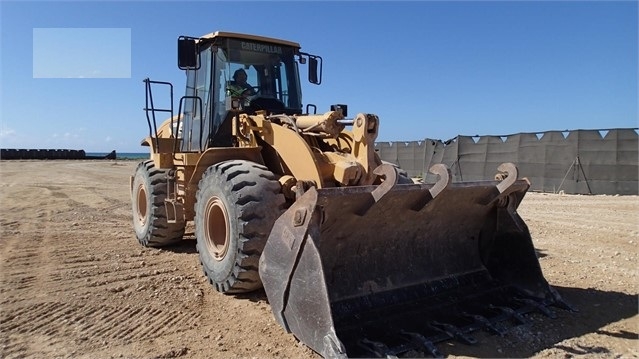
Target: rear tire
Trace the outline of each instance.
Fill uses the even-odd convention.
[[[167,171],[158,169],[154,165],[153,160],[147,160],[138,164],[134,177],[132,191],[132,200],[133,226],[135,230],[136,236],[141,245],[151,247],[160,247],[174,244],[180,242],[184,234],[184,224],[167,223],[166,209],[164,201],[166,197],[168,177]]]
[[[199,183],[199,188],[196,196],[195,217],[195,232],[197,239],[197,248],[204,273],[210,282],[219,292],[232,294],[249,292],[263,287],[258,272],[259,259],[275,221],[283,211],[285,199],[281,192],[281,187],[275,175],[265,167],[256,163],[240,160],[233,160],[216,164],[208,168]]]

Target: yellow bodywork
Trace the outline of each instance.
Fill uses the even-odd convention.
[[[243,159],[265,165],[280,177],[284,193],[292,197],[293,190],[299,181],[318,188],[374,184],[379,182],[379,176],[372,172],[382,162],[373,149],[379,125],[377,116],[370,114],[358,114],[352,122],[352,131],[346,130],[341,121],[345,119],[340,111],[331,111],[320,115],[277,115],[271,116],[261,113],[255,115],[237,114],[233,119],[232,131],[237,147],[210,148],[202,152],[180,152],[181,140],[176,126],[177,116],[165,120],[158,129],[158,138],[146,137],[141,144],[150,147],[150,156],[157,168],[175,170],[175,191],[173,203],[181,207],[187,221],[194,219],[193,207],[199,180],[209,166],[226,160]]]

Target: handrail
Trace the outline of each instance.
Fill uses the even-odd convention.
[[[145,112],[149,129],[149,136],[155,140],[154,153],[156,153],[159,149],[159,143],[157,126],[157,122],[155,114],[157,112],[169,112],[173,118],[174,109],[173,104],[173,86],[170,82],[156,81],[151,80],[146,77],[143,81],[145,84],[145,106],[143,109]],[[170,90],[170,109],[155,108],[152,92],[152,84],[168,85]],[[151,117],[152,119],[153,124],[151,124]],[[151,114],[150,118],[149,111]]]

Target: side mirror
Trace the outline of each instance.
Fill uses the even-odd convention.
[[[199,68],[199,63],[198,59],[196,39],[188,37],[180,36],[178,39],[178,68],[182,70],[197,69]]]
[[[317,85],[321,84],[321,80],[322,66],[321,57],[317,56],[309,55],[309,63],[308,78],[310,82]]]

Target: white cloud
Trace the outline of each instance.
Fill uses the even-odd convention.
[[[12,129],[7,128],[3,128],[1,129],[0,130],[0,138],[2,138],[12,136],[16,134],[16,131]]]
[[[131,78],[131,28],[68,28],[33,28],[33,78],[67,78],[71,79],[98,78]]]
[[[66,140],[69,139],[75,139],[80,137],[78,133],[74,131],[70,131],[72,132],[66,132],[61,136],[57,134],[53,134],[53,138],[62,137]]]

